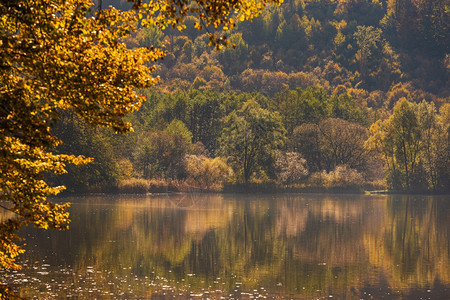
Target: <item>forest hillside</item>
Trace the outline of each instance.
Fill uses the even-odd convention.
[[[139,111],[130,117],[135,132],[123,136],[101,129],[88,127],[69,113],[53,130],[64,143],[55,151],[93,156],[95,161],[87,166],[70,168],[69,174],[54,180],[67,185],[71,191],[107,191],[140,192],[176,190],[235,190],[242,186],[263,186],[278,189],[328,190],[339,191],[386,188],[398,191],[448,191],[450,184],[450,93],[449,89],[450,57],[450,8],[445,0],[422,1],[410,0],[287,0],[280,6],[269,7],[254,21],[238,22],[228,36],[229,47],[219,50],[209,45],[209,37],[205,30],[188,29],[181,31],[175,29],[139,28],[126,42],[129,47],[158,47],[167,52],[156,72],[162,80],[154,89],[139,91],[148,98]],[[101,3],[125,10],[131,7],[126,0],[105,1]],[[195,22],[188,17],[185,22]]]

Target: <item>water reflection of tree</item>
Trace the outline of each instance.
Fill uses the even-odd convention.
[[[392,289],[419,286],[431,286],[436,278],[448,285],[450,281],[448,272],[449,264],[449,238],[448,202],[435,200],[431,198],[418,199],[405,197],[366,197],[280,196],[274,200],[269,197],[258,196],[242,199],[220,195],[208,195],[197,198],[185,198],[152,197],[112,201],[99,200],[88,206],[73,205],[79,212],[73,214],[72,229],[81,231],[70,233],[79,240],[67,246],[68,253],[77,253],[78,257],[73,257],[75,268],[91,266],[98,270],[110,270],[118,277],[133,274],[142,278],[146,276],[153,279],[157,276],[167,279],[171,285],[196,290],[219,288],[228,291],[234,290],[239,281],[243,290],[252,290],[262,287],[286,295],[302,294],[306,297],[323,296],[330,292],[347,297],[358,295],[368,287],[381,284]],[[84,232],[78,224],[85,224],[94,229]],[[64,243],[64,237],[59,235],[52,243]],[[79,213],[89,209],[90,213]]]
[[[364,225],[367,219],[363,212],[370,209],[371,202],[351,197],[338,199],[331,197],[312,199],[308,196],[299,201],[298,197],[282,201],[281,210],[285,215],[280,217],[281,222],[289,231],[280,234],[286,234],[286,259],[289,263],[285,265],[282,271],[285,275],[285,289],[291,293],[300,292],[311,297],[317,297],[325,295],[329,292],[338,293],[345,296],[349,286],[358,286],[358,279],[363,278],[367,270],[366,258],[362,241],[364,230]],[[292,212],[299,212],[302,217],[301,222]],[[289,233],[298,225],[295,236]],[[294,224],[289,224],[288,220],[294,220]]]
[[[371,255],[371,263],[382,268],[386,273],[390,275],[389,280],[390,285],[397,288],[406,287],[412,284],[422,287],[432,287],[436,280],[448,284],[450,280],[449,268],[450,264],[449,256],[450,250],[448,241],[450,226],[449,212],[450,204],[447,199],[426,197],[408,196],[390,196],[385,203],[386,209],[386,220],[377,232],[373,232],[371,237],[367,239],[368,250]]]

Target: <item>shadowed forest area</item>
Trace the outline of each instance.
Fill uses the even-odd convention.
[[[208,190],[239,189],[240,185],[278,188],[325,189],[336,190],[388,189],[399,191],[448,191],[450,167],[449,132],[450,128],[449,81],[450,62],[449,47],[450,20],[448,4],[444,1],[380,0],[289,0],[280,6],[268,7],[258,19],[238,23],[228,36],[230,47],[217,51],[209,45],[209,35],[193,28],[180,31],[173,29],[141,28],[125,41],[129,47],[160,47],[167,52],[156,71],[162,82],[148,90],[140,90],[148,98],[139,111],[129,117],[135,131],[121,137],[103,129],[87,127],[75,115],[67,114],[53,131],[64,143],[56,151],[94,156],[94,162],[85,166],[69,168],[69,174],[57,179],[72,191],[106,191],[141,192],[192,189]],[[127,1],[102,1],[103,6],[112,5],[120,9],[130,9]]]

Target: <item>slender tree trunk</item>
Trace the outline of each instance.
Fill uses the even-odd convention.
[[[404,139],[402,142],[403,153],[405,169],[406,183],[406,187],[408,191],[409,189],[409,175],[408,162],[406,145]]]

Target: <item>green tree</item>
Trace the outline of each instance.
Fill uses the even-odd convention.
[[[191,145],[192,135],[183,122],[179,120],[175,119],[162,131],[150,131],[147,136],[144,136],[140,142],[141,146],[137,150],[135,154],[135,159],[136,169],[141,172],[141,176],[148,179],[151,178],[176,179],[184,178],[186,174],[186,168],[185,157],[189,150]]]
[[[117,152],[113,145],[113,139],[109,131],[104,128],[92,127],[87,125],[74,115],[66,113],[51,131],[63,142],[55,150],[56,153],[71,153],[93,158],[92,162],[86,165],[80,166],[68,165],[67,168],[68,173],[57,176],[53,176],[49,181],[66,186],[70,192],[79,192],[100,191],[104,188],[111,188],[117,183],[119,175],[119,169],[117,163]]]
[[[208,150],[211,154],[215,154],[216,149],[218,148],[218,144],[217,140],[220,135],[221,129],[219,120],[225,116],[220,106],[221,102],[219,94],[215,92],[209,92],[201,93],[197,91],[193,91],[190,95],[190,99],[187,124],[193,136],[193,142],[201,142]]]
[[[449,191],[450,189],[450,104],[446,103],[439,109],[440,115],[438,118],[438,134],[437,141],[435,146],[436,152],[436,158],[434,162],[436,171],[436,187],[438,190]]]
[[[228,48],[223,51],[219,52],[219,60],[224,67],[224,71],[229,74],[234,74],[241,73],[246,69],[246,65],[241,62],[247,60],[249,52],[248,46],[242,36],[242,33],[236,33],[231,35],[229,40],[232,44],[233,48]]]
[[[315,86],[311,86],[303,90],[299,88],[295,90],[285,90],[275,95],[274,100],[275,107],[271,108],[278,111],[289,134],[292,134],[295,128],[305,123],[318,123],[327,117],[343,119],[347,121],[355,122],[363,124],[367,122],[365,117],[367,113],[355,99],[354,99],[345,92],[335,95],[329,96],[325,89]]]
[[[234,111],[225,118],[224,123],[224,128],[220,140],[221,147],[220,151],[223,155],[228,158],[237,175],[239,180],[243,180],[248,183],[253,173],[264,167],[270,167],[261,165],[260,162],[266,160],[274,155],[274,150],[281,146],[284,142],[285,136],[285,130],[281,122],[280,116],[275,112],[271,112],[263,108],[254,100],[247,100],[239,111]]]
[[[139,46],[144,47],[161,47],[164,36],[164,34],[160,29],[156,28],[140,28],[136,36]]]
[[[394,156],[400,170],[404,176],[403,185],[408,191],[411,187],[411,180],[417,166],[418,162],[421,144],[421,132],[418,120],[414,110],[414,105],[405,99],[398,102],[394,107],[394,110],[386,125],[388,126],[388,139],[391,139],[395,149]]]
[[[277,106],[275,109],[279,111],[282,117],[284,125],[290,134],[296,127],[304,123],[309,123],[318,122],[327,116],[327,104],[329,97],[326,91],[322,88],[311,86],[304,90],[299,88],[294,91],[286,90],[280,93],[275,96],[275,102]]]
[[[367,125],[367,109],[364,110],[353,98],[346,93],[338,95],[334,95],[330,97],[327,104],[328,112],[329,117],[342,119],[348,121],[357,123]]]
[[[448,133],[448,114],[448,105],[444,105],[441,109],[441,115],[437,115],[434,105],[424,102],[418,104],[412,103],[403,98],[395,104],[392,115],[385,121],[379,120],[370,127],[370,136],[366,143],[366,147],[377,152],[385,163],[387,170],[387,185],[392,189],[415,190],[446,190],[449,181],[448,177],[449,171],[448,162],[449,158]]]
[[[369,73],[369,59],[375,50],[379,48],[379,44],[381,40],[381,33],[382,33],[380,29],[376,29],[372,26],[358,26],[356,31],[354,35],[358,48],[358,50],[355,56],[356,60],[358,61],[360,73],[363,80],[367,80]]]
[[[450,171],[450,146],[448,137],[450,125],[448,118],[448,113],[450,106],[448,103],[442,106],[440,110],[440,114],[437,113],[434,103],[429,103],[423,101],[417,105],[417,116],[421,132],[421,144],[420,163],[423,170],[423,180],[426,187],[435,190],[449,190],[450,179],[449,175]]]

